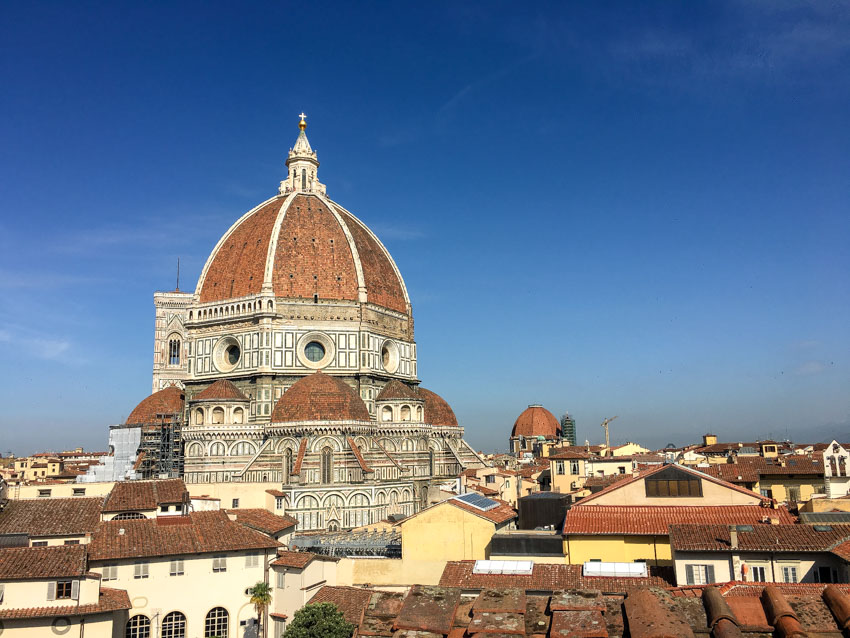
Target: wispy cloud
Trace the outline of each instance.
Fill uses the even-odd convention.
[[[509,75],[516,70],[540,56],[538,52],[519,59],[509,64],[503,66],[469,83],[459,90],[438,109],[438,115],[444,115],[456,108],[466,98],[473,93]]]
[[[800,376],[809,376],[818,374],[824,371],[827,367],[824,362],[816,360],[808,360],[796,368],[795,373]]]
[[[6,343],[13,344],[17,349],[30,356],[45,360],[62,360],[68,354],[72,344],[69,340],[57,336],[40,334],[27,329],[11,327],[0,329],[0,343]]]

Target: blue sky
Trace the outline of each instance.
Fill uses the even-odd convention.
[[[238,216],[275,192],[303,109],[329,194],[371,226],[391,249],[412,295],[422,383],[449,399],[473,444],[488,451],[505,447],[512,422],[529,402],[575,414],[581,440],[600,441],[602,418],[618,415],[611,437],[654,445],[692,441],[707,430],[734,440],[769,436],[817,440],[850,433],[850,247],[850,9],[846,3],[749,2],[556,3],[6,3],[0,24],[0,342],[3,346],[0,452],[106,445],[106,425],[121,421],[150,389],[154,290],[173,288],[177,257],[182,263],[181,288],[191,289],[215,241]]]

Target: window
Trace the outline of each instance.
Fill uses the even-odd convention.
[[[794,502],[800,502],[800,488],[796,486],[793,487],[788,487],[787,492],[787,500]]]
[[[580,470],[579,460],[571,460],[570,463],[570,474],[573,475],[578,475]]]
[[[211,638],[215,637],[222,638],[228,638],[229,613],[223,608],[217,607],[209,611],[205,619],[204,638]]]
[[[761,496],[765,497],[766,498],[772,498],[772,489],[763,488],[761,489],[760,490]]]
[[[181,343],[179,339],[170,339],[168,346],[169,350],[169,354],[168,361],[169,365],[180,365],[180,345]]]
[[[85,496],[86,491],[84,490],[87,488],[73,488],[72,493],[73,491],[73,496]]]
[[[555,473],[558,475],[563,475],[565,472],[565,466],[563,461],[556,461],[555,464]]]
[[[56,592],[55,599],[71,599],[72,595],[72,580],[61,580],[56,582]]]
[[[277,572],[276,581],[276,585],[278,589],[285,589],[285,572],[281,571]]]
[[[50,497],[51,495],[52,490],[50,489],[39,489],[38,492],[38,497]]]
[[[275,499],[275,508],[279,510],[284,508],[284,498],[281,496],[276,496]]]
[[[702,585],[716,582],[714,581],[714,569],[712,565],[686,565],[686,579],[688,585]]]
[[[291,448],[287,448],[285,452],[283,461],[284,465],[283,469],[284,471],[284,482],[288,484],[293,468],[293,451]]]
[[[225,447],[223,443],[219,442],[214,442],[210,447],[210,456],[225,456]]]
[[[750,570],[751,574],[750,579],[753,582],[767,582],[766,570],[766,566],[750,566]]]
[[[80,541],[78,540],[65,540],[63,544],[67,546],[72,545],[79,545]]]
[[[239,508],[239,498],[233,498],[231,508],[234,509]]]
[[[626,468],[623,466],[619,466],[618,468],[618,472],[619,474],[624,475],[626,472]]]
[[[488,484],[494,484],[495,482],[495,475],[487,475],[485,478],[485,483]]]
[[[320,362],[325,356],[325,349],[323,345],[317,341],[311,341],[305,346],[304,353],[308,360],[314,363]]]
[[[169,510],[169,506],[167,505],[161,505],[160,508],[160,512],[165,513],[167,513]]]
[[[104,581],[117,580],[117,565],[112,564],[110,565],[103,565],[102,572],[102,576],[101,580]]]
[[[144,579],[149,577],[149,561],[139,561],[134,564],[134,579]]]
[[[382,409],[382,421],[388,422],[393,420],[392,408],[389,406],[384,406]]]
[[[669,466],[648,477],[644,480],[647,497],[702,497],[702,492],[700,479],[685,471]]]
[[[797,570],[797,566],[782,566],[781,568],[782,578],[784,583],[798,583]]]
[[[179,576],[184,575],[184,559],[174,559],[170,561],[170,567],[169,576]]]
[[[145,516],[139,512],[124,512],[114,516],[112,520],[137,520],[144,519]]]
[[[164,618],[162,623],[161,638],[185,638],[186,634],[186,616],[180,612],[175,611],[167,614]]]
[[[259,566],[259,554],[254,553],[246,555],[245,566],[246,568]]]
[[[333,475],[332,469],[333,457],[332,449],[328,446],[323,448],[321,455],[321,482],[327,484],[332,483]]]
[[[125,638],[150,638],[150,621],[145,615],[135,615],[127,621],[125,632]]]
[[[48,545],[48,541],[33,541],[31,544],[32,547],[44,547]]]
[[[223,408],[219,407],[215,407],[212,412],[212,424],[224,424],[224,412]]]
[[[822,583],[829,583],[836,582],[836,578],[837,574],[828,566],[818,566],[815,571],[815,575],[817,582]]]
[[[226,556],[222,555],[213,557],[213,573],[225,572],[227,571],[226,560]]]

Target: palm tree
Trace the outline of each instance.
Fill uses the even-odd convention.
[[[250,601],[254,606],[258,620],[258,638],[262,638],[263,634],[260,629],[264,629],[262,625],[262,619],[266,610],[272,601],[272,590],[269,584],[261,581],[257,583],[249,589],[250,597]]]

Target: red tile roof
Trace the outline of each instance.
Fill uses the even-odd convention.
[[[299,447],[295,463],[293,468],[292,475],[300,475],[301,470],[303,462],[306,452],[308,440],[305,436],[300,441]]]
[[[566,515],[563,530],[563,534],[595,534],[602,535],[621,534],[644,535],[668,535],[670,525],[693,524],[760,524],[764,517],[776,518],[782,523],[795,523],[795,518],[784,508],[770,509],[752,505],[730,506],[612,506],[578,505],[570,509]]]
[[[392,379],[384,386],[376,398],[376,401],[399,400],[422,400],[421,397],[417,397],[413,389],[400,381],[396,379]]]
[[[445,635],[451,630],[460,599],[460,590],[441,587],[413,585],[404,601],[394,624],[396,629],[432,632]]]
[[[318,371],[304,377],[291,386],[278,401],[271,416],[271,423],[283,423],[308,421],[372,421],[367,408],[355,390],[339,378]]]
[[[832,553],[846,561],[850,563],[850,541],[838,545],[832,549]]]
[[[91,604],[58,606],[49,607],[11,608],[0,607],[0,620],[49,618],[60,617],[77,617],[131,609],[129,597],[125,590],[101,588],[99,592],[99,602]]]
[[[455,498],[451,498],[444,502],[469,512],[475,515],[488,520],[497,525],[507,522],[517,517],[517,513],[511,506],[504,502],[496,499],[499,505],[491,510],[484,511],[460,501]]]
[[[87,572],[86,551],[85,545],[67,545],[39,547],[21,547],[0,549],[0,580],[46,579],[68,577],[81,577]]]
[[[101,523],[88,546],[90,560],[109,560],[129,558],[180,555],[232,551],[274,549],[281,545],[267,536],[229,519],[223,510],[206,512],[196,512],[184,517],[175,516],[151,519],[112,521]]]
[[[271,562],[271,565],[292,568],[303,569],[318,556],[314,553],[308,552],[279,551],[275,560]]]
[[[193,398],[193,401],[218,400],[225,400],[248,401],[248,399],[230,380],[222,379],[213,383]]]
[[[264,509],[256,508],[246,508],[242,509],[238,509],[224,510],[230,515],[236,515],[236,522],[266,534],[274,535],[289,529],[294,528],[297,524],[297,520],[289,515],[277,515]]]
[[[373,472],[372,468],[367,465],[362,455],[360,450],[352,437],[347,437],[347,442],[355,457],[361,469],[364,473],[369,472]]]
[[[457,418],[449,404],[439,395],[423,387],[420,386],[416,388],[417,395],[424,399],[424,418],[426,423],[438,426],[447,426],[454,427],[458,426]]]
[[[850,540],[850,525],[835,525],[828,531],[817,531],[814,526],[794,524],[766,525],[759,524],[752,526],[752,531],[737,531],[738,551],[803,552],[818,552],[829,551]],[[672,548],[679,551],[731,551],[730,532],[729,525],[672,525],[670,529],[670,540]]]
[[[543,436],[548,439],[554,439],[560,436],[561,430],[560,423],[554,415],[540,405],[530,405],[517,418],[512,428],[511,437],[519,436],[530,437]]]
[[[103,498],[93,498],[77,497],[75,498],[49,498],[25,500],[10,500],[0,512],[0,534],[27,533],[30,537],[75,536],[93,532],[99,522]]]
[[[308,604],[328,602],[335,604],[339,611],[343,613],[346,621],[359,625],[364,615],[364,611],[372,596],[371,590],[361,588],[340,586],[322,586],[310,600]]]
[[[128,511],[150,510],[157,509],[160,504],[173,504],[182,503],[189,494],[182,479],[176,479],[160,479],[116,482],[106,499],[103,508],[104,513]]]
[[[155,424],[160,422],[162,416],[176,414],[182,417],[185,399],[183,390],[175,386],[171,386],[152,394],[141,401],[132,411],[126,421],[127,424]]]
[[[557,591],[569,589],[590,589],[605,592],[625,592],[639,587],[654,586],[667,587],[676,582],[672,567],[649,567],[649,577],[642,578],[583,577],[581,565],[534,563],[531,575],[494,574],[477,574],[473,572],[476,560],[448,561],[440,580],[440,586],[475,590],[517,588],[524,590],[541,591]]]
[[[754,483],[759,481],[759,474],[756,468],[752,464],[746,463],[726,463],[724,464],[710,464],[709,467],[704,467],[698,468],[704,473],[719,479],[732,483]]]

